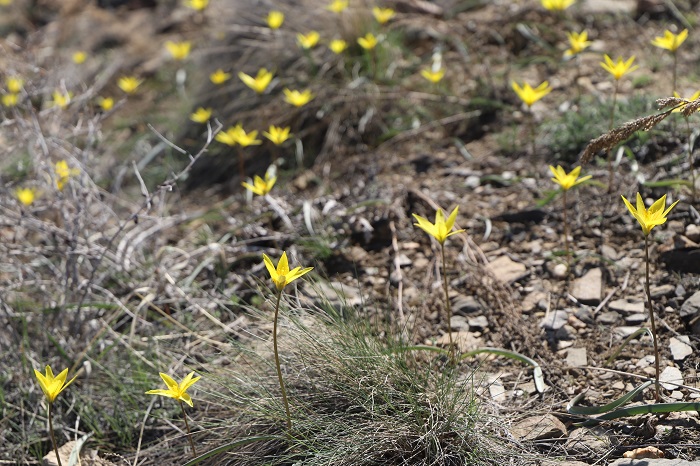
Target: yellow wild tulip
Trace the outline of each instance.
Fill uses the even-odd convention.
[[[50,404],[52,404],[60,393],[66,388],[76,379],[77,375],[73,377],[70,381],[66,382],[68,372],[67,368],[62,371],[55,377],[50,366],[45,365],[45,374],[43,374],[34,368],[35,375],[43,392]]]
[[[550,11],[562,11],[566,9],[572,5],[576,0],[541,0],[541,3],[544,8]]]
[[[209,0],[187,0],[184,2],[185,6],[186,6],[197,11],[203,11],[208,6],[209,2]]]
[[[346,41],[342,39],[333,39],[329,44],[329,48],[332,52],[336,54],[340,54],[347,49],[348,45]]]
[[[56,177],[56,182],[58,190],[62,190],[71,177],[77,176],[80,172],[80,170],[76,168],[70,168],[65,160],[61,160],[56,163],[54,169],[54,173]]]
[[[520,99],[529,107],[552,91],[547,80],[545,81],[535,88],[532,88],[529,83],[525,82],[522,87],[512,80],[512,87]]]
[[[186,391],[195,383],[202,378],[200,377],[193,377],[195,372],[191,372],[178,384],[173,378],[166,374],[161,372],[159,374],[161,378],[165,383],[168,388],[167,390],[159,389],[149,390],[144,393],[149,394],[158,395],[172,398],[176,400],[184,402],[193,408],[193,403],[191,397]]]
[[[76,64],[81,64],[85,62],[87,58],[87,53],[83,51],[77,51],[72,54],[72,61]]]
[[[211,118],[212,112],[212,108],[207,108],[199,107],[195,112],[190,115],[190,120],[197,123],[206,123]]]
[[[274,185],[278,177],[272,176],[267,172],[264,179],[257,175],[254,178],[252,185],[246,182],[242,182],[242,186],[255,194],[260,196],[264,196],[270,192]]]
[[[684,98],[679,95],[678,92],[674,91],[673,94],[674,97],[688,101],[688,102],[696,100],[700,97],[700,90],[697,90],[692,96],[688,98]],[[677,113],[682,111],[686,104],[681,104],[676,108],[672,110],[672,113]]]
[[[656,37],[652,40],[651,44],[657,47],[668,50],[673,53],[677,52],[676,51],[688,37],[688,29],[684,29],[684,30],[677,34],[675,34],[668,30],[664,30],[664,36]]]
[[[664,210],[666,203],[666,194],[652,204],[652,206],[647,210],[640,193],[637,193],[636,202],[636,208],[632,206],[630,202],[622,195],[622,199],[630,212],[637,220],[642,228],[644,235],[647,237],[655,226],[664,224],[667,220],[666,216],[679,201],[675,201],[671,206]]]
[[[191,42],[187,41],[178,42],[168,41],[164,44],[166,48],[170,54],[175,60],[179,61],[183,60],[188,57],[191,49]]]
[[[231,74],[225,72],[221,69],[217,69],[215,72],[211,73],[209,77],[211,82],[214,84],[218,85],[223,83],[227,81],[231,78]]]
[[[290,127],[283,128],[272,125],[269,127],[269,131],[261,133],[274,144],[278,146],[285,142],[290,136]]]
[[[142,82],[135,77],[131,76],[123,76],[118,80],[117,84],[120,89],[127,94],[131,94],[135,93],[136,89],[140,86]]]
[[[340,13],[346,9],[347,9],[348,5],[348,0],[333,0],[330,4],[326,6],[326,9],[332,12],[337,14]]]
[[[32,188],[19,188],[15,190],[15,194],[19,202],[25,206],[30,206],[35,201],[37,194],[36,189]]]
[[[600,62],[600,65],[613,76],[615,80],[621,79],[624,75],[629,73],[637,69],[639,67],[637,65],[631,66],[635,59],[635,56],[630,57],[627,61],[623,61],[621,57],[618,57],[616,63],[606,54],[604,57],[605,62]]]
[[[21,78],[15,76],[13,77],[8,77],[6,80],[7,90],[11,93],[17,94],[21,91],[23,86],[24,82]]]
[[[270,29],[276,30],[280,28],[284,22],[285,16],[281,11],[271,10],[266,17],[266,21]]]
[[[442,68],[435,69],[422,69],[420,73],[423,78],[434,84],[440,82],[443,78],[445,74],[445,70]]]
[[[395,16],[395,11],[390,8],[383,8],[376,6],[372,8],[372,13],[376,21],[380,24],[385,24]]]
[[[112,109],[114,105],[114,99],[111,97],[100,97],[97,102],[100,107],[103,111],[108,111]]]
[[[560,185],[563,190],[567,191],[575,186],[584,182],[593,177],[592,174],[579,178],[581,167],[577,167],[567,174],[564,169],[560,166],[555,167],[550,164],[549,168],[553,175],[552,181]]]
[[[284,251],[276,267],[268,256],[264,254],[263,255],[264,262],[272,280],[278,291],[281,291],[290,283],[313,270],[313,267],[309,267],[302,269],[300,266],[290,270],[286,253]]]
[[[447,238],[466,230],[461,230],[451,231],[454,225],[458,211],[458,205],[450,214],[446,221],[442,209],[437,209],[435,223],[432,223],[428,220],[416,214],[412,214],[417,221],[414,225],[422,229],[431,236],[433,236],[442,246]]]
[[[258,131],[256,130],[251,131],[248,133],[239,125],[238,129],[235,133],[235,139],[238,144],[242,147],[246,147],[252,145],[259,145],[263,142],[257,138]]]
[[[316,31],[311,31],[306,34],[297,33],[297,42],[303,49],[308,50],[316,46],[320,39],[320,34]]]
[[[285,97],[285,101],[290,104],[296,107],[301,107],[305,105],[315,97],[308,88],[302,92],[295,90],[290,90],[286,88],[283,91]]]
[[[357,43],[365,50],[371,50],[375,48],[378,43],[377,38],[370,32],[364,36],[357,39]]]
[[[3,106],[8,107],[13,107],[17,105],[19,101],[19,94],[13,93],[8,93],[10,94],[6,94],[2,95],[2,102]]]
[[[215,140],[222,143],[232,147],[236,145],[238,141],[238,133],[243,130],[241,124],[231,127],[224,131],[219,132],[215,137]]]
[[[70,92],[61,93],[60,91],[54,91],[52,95],[53,97],[53,105],[64,109],[70,104],[72,95]]]
[[[261,94],[266,90],[273,78],[273,73],[262,67],[257,74],[255,78],[242,72],[238,72],[238,76],[244,84],[255,91],[256,93]]]
[[[585,30],[580,33],[574,32],[567,32],[567,36],[570,44],[570,48],[565,51],[564,56],[567,57],[571,57],[577,55],[589,47],[593,43],[590,41],[588,41],[588,34]]]

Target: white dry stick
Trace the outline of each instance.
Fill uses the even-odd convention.
[[[283,221],[288,228],[293,231],[294,227],[290,219],[284,210],[274,198],[267,193],[264,197],[271,207]]]

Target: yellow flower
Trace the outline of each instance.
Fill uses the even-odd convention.
[[[378,42],[377,38],[370,32],[363,37],[358,38],[357,41],[358,43],[363,49],[368,50],[375,48]]]
[[[316,46],[320,38],[320,34],[316,31],[312,31],[304,35],[305,34],[297,33],[297,41],[300,46],[304,49],[310,49]]]
[[[178,42],[168,41],[164,44],[166,48],[175,60],[184,60],[189,55],[191,47],[191,42],[187,41]]]
[[[268,71],[264,68],[261,68],[258,72],[255,78],[242,72],[238,72],[238,77],[250,88],[254,90],[256,93],[261,94],[266,90],[270,83],[273,77],[273,73]]]
[[[35,189],[31,188],[18,188],[15,192],[15,194],[20,203],[26,206],[30,206],[34,201],[36,197],[37,193]]]
[[[208,6],[209,2],[209,0],[186,0],[185,2],[185,6],[186,6],[193,9],[197,11],[202,11]]]
[[[421,70],[421,75],[427,80],[434,84],[435,84],[442,80],[445,74],[445,70],[442,68],[435,70],[426,68]]]
[[[266,21],[270,29],[276,30],[280,28],[284,21],[285,16],[283,12],[274,10],[269,12]]]
[[[58,91],[54,91],[52,95],[53,97],[53,102],[54,106],[57,106],[64,109],[70,104],[72,95],[70,92],[62,93]]]
[[[87,53],[83,51],[77,51],[72,54],[72,61],[76,64],[81,64],[85,62],[87,58]]]
[[[570,46],[568,50],[565,51],[564,56],[569,57],[577,55],[590,46],[592,42],[588,40],[588,35],[587,31],[584,31],[580,33],[572,32],[568,32],[567,34]]]
[[[334,13],[340,13],[345,10],[348,6],[348,0],[333,0],[330,4],[326,6],[326,9]]]
[[[617,62],[613,62],[613,60],[606,54],[604,56],[605,62],[600,62],[600,65],[613,76],[615,80],[618,80],[626,74],[633,71],[639,67],[637,65],[631,66],[635,59],[635,56],[633,56],[624,62],[621,57],[617,57]]]
[[[108,111],[112,109],[114,105],[114,99],[111,97],[100,97],[97,102],[103,111]]]
[[[290,90],[286,88],[282,91],[285,95],[285,101],[296,107],[301,107],[305,105],[315,97],[308,88],[302,92],[295,90]]]
[[[683,99],[687,101],[692,101],[697,100],[700,96],[700,90],[697,90],[691,97],[687,98],[682,98],[675,90],[673,93],[674,97]],[[677,108],[673,109],[672,113],[676,113],[682,111],[686,104],[682,104],[677,107]]]
[[[59,394],[74,381],[77,375],[72,378],[71,380],[66,383],[67,374],[69,369],[65,369],[56,376],[55,378],[51,368],[48,364],[45,368],[45,374],[43,374],[34,368],[35,375],[43,392],[50,403],[53,403]]]
[[[466,230],[460,230],[452,231],[458,211],[458,205],[451,213],[446,221],[443,212],[440,208],[436,213],[436,217],[434,225],[428,220],[416,214],[412,214],[419,223],[414,224],[432,236],[442,245],[449,236],[465,231]]]
[[[212,73],[209,77],[211,82],[214,84],[221,84],[225,82],[230,79],[231,75],[230,73],[226,73],[221,69],[217,69],[216,71]]]
[[[282,291],[285,286],[314,269],[313,267],[309,267],[302,269],[298,267],[290,271],[289,268],[286,252],[283,253],[278,263],[276,269],[271,260],[267,255],[263,254],[264,262],[274,284],[275,284],[278,291]]]
[[[19,100],[19,95],[15,93],[11,93],[9,94],[4,94],[2,97],[2,102],[4,106],[9,107],[13,107],[17,105]]]
[[[566,9],[574,3],[575,3],[575,0],[541,0],[541,3],[544,8],[551,11],[562,11]]]
[[[69,168],[68,164],[65,160],[61,160],[56,162],[54,172],[55,172],[57,187],[61,191],[65,185],[71,177],[79,174],[80,170],[76,168]]]
[[[14,0],[0,0],[0,6],[8,6],[13,3],[11,2]]]
[[[8,77],[6,80],[7,90],[11,93],[15,93],[13,94],[19,93],[22,89],[24,82],[21,78],[17,77]]]
[[[118,79],[118,87],[127,94],[131,94],[135,92],[142,82],[135,77],[131,76],[124,76]]]
[[[270,192],[276,181],[277,177],[271,176],[267,172],[264,179],[257,175],[255,176],[253,181],[253,185],[246,182],[242,182],[242,186],[254,193],[260,196],[264,196]]]
[[[206,123],[210,118],[212,114],[212,108],[207,108],[199,107],[195,112],[190,115],[191,120],[197,123]]]
[[[372,13],[377,22],[381,24],[385,24],[395,16],[395,11],[390,8],[381,8],[376,6],[372,8]]]
[[[167,390],[160,389],[150,390],[144,393],[148,394],[159,395],[172,398],[186,403],[191,407],[193,407],[193,403],[190,395],[186,392],[188,388],[198,381],[202,377],[193,377],[195,372],[190,372],[187,376],[186,375],[180,384],[179,384],[167,374],[160,372],[160,376],[167,386]]]
[[[574,168],[568,175],[561,166],[554,167],[550,164],[549,168],[554,176],[553,181],[561,186],[564,191],[566,191],[577,185],[586,181],[592,177],[592,175],[588,175],[578,179],[581,170],[581,166]]]
[[[524,82],[521,88],[514,80],[511,86],[521,100],[529,107],[549,93],[551,92],[548,81],[545,81],[535,88],[532,88],[529,83]]]
[[[215,140],[230,146],[235,146],[238,141],[238,133],[243,130],[240,124],[234,127],[230,127],[225,131],[220,132],[216,135]]]
[[[249,133],[246,133],[244,129],[239,125],[234,137],[237,143],[243,147],[246,147],[252,145],[260,145],[262,142],[262,140],[256,139],[258,132],[257,130],[250,131]]]
[[[347,49],[348,45],[346,41],[342,39],[334,39],[329,43],[329,47],[335,54],[339,54],[343,52],[343,51]]]
[[[263,131],[263,136],[264,136],[276,145],[279,145],[286,141],[290,136],[290,127],[283,128],[271,125],[268,132]]]
[[[636,210],[624,196],[621,197],[630,212],[638,221],[642,228],[644,235],[647,236],[654,227],[665,223],[667,219],[666,216],[679,201],[678,200],[665,210],[664,209],[666,202],[666,195],[663,196],[652,204],[652,205],[647,211],[640,193],[637,193],[636,204]]]
[[[664,31],[664,37],[655,37],[651,43],[656,46],[670,51],[675,53],[681,44],[687,39],[689,30],[685,29],[677,34],[673,34],[671,31],[667,30]]]

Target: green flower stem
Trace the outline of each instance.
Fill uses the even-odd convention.
[[[619,90],[619,80],[615,80],[615,84],[613,98],[612,102],[610,115],[609,130],[612,130],[614,125],[614,120],[616,105],[617,98]],[[607,161],[609,177],[608,192],[611,193],[613,188],[614,180],[614,173],[612,165],[612,151],[609,150],[607,156]]]
[[[192,437],[186,413],[184,407],[182,400],[178,400],[181,408],[186,427],[187,435],[190,445],[192,449],[193,457],[197,458],[196,450]]]
[[[53,427],[52,416],[53,418],[53,408],[52,410],[53,403],[49,402],[48,414],[49,422],[49,426],[50,434],[54,449],[58,465],[58,466],[62,466],[61,458],[60,457]]]
[[[694,148],[691,146],[692,132],[689,122],[689,118],[684,116],[684,117],[686,123],[688,143],[688,148],[687,152],[688,156],[689,168],[691,176],[691,180],[692,186],[691,185],[692,195],[692,202],[695,203],[696,197],[696,192],[695,181],[696,183],[692,152]]]
[[[660,370],[659,353],[657,339],[657,334],[650,290],[650,269],[648,235],[645,235],[645,251],[646,273],[645,290],[647,297],[647,303],[649,310],[651,324],[651,328],[653,336],[653,341],[655,356],[655,369],[656,373],[655,382],[655,399],[657,403],[659,400],[660,382],[659,384]]]
[[[456,362],[455,349],[452,337],[451,326],[451,318],[452,316],[450,299],[449,299],[446,261],[444,243],[441,243],[441,251],[443,274],[443,285],[445,296],[445,302],[447,313],[447,330],[449,339],[449,343],[450,359],[453,364]]]
[[[677,76],[677,51],[673,51],[672,53],[673,57],[673,71],[672,84],[672,88],[671,97],[676,90]]]
[[[292,425],[291,416],[285,386],[283,381],[279,356],[278,349],[277,334],[277,330],[279,307],[281,299],[282,290],[278,290],[275,308],[273,331],[273,340],[274,354],[278,378],[287,419],[287,427],[288,431],[291,431]]]
[[[570,257],[569,234],[569,230],[567,212],[567,190],[563,190],[563,197],[562,195],[563,203],[563,218],[564,228],[565,250],[567,266],[567,273],[569,273],[571,264]]]
[[[529,107],[529,115],[528,133],[530,145],[531,155],[534,156],[536,148],[535,133],[535,118],[534,114]]]
[[[237,151],[238,155],[238,163],[239,175],[241,180],[244,180],[245,176],[245,161],[244,161],[242,148],[239,146]]]

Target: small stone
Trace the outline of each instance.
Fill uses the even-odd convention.
[[[622,338],[625,338],[639,330],[639,327],[635,326],[623,326],[621,327],[617,327],[613,329],[613,333]]]
[[[680,385],[684,384],[683,377],[681,371],[677,367],[673,366],[667,366],[662,372],[659,377],[659,381],[664,388],[668,390],[672,390],[676,389]]]
[[[633,314],[625,317],[625,323],[632,325],[635,325],[640,324],[646,321],[647,320],[647,316],[644,312],[639,314]]]
[[[465,186],[472,189],[477,187],[480,186],[481,182],[481,177],[476,175],[471,175],[465,178]]]
[[[596,305],[601,302],[603,290],[602,271],[600,268],[594,268],[585,273],[583,276],[574,280],[571,294],[580,302],[584,304]]]
[[[501,381],[497,378],[498,379],[492,381],[489,385],[489,392],[493,400],[497,402],[502,402],[506,401],[506,391]]]
[[[554,331],[559,329],[566,325],[568,321],[568,313],[562,310],[558,310],[551,313],[543,318],[540,324],[545,330],[550,330]]]
[[[683,335],[676,337],[670,337],[669,347],[673,357],[674,361],[681,361],[694,352],[692,348],[689,344],[689,336]]]
[[[700,225],[694,224],[688,224],[685,230],[685,236],[691,240],[697,243],[700,242]]]
[[[547,296],[546,292],[540,291],[534,291],[525,296],[525,297],[522,301],[522,307],[524,312],[530,312],[535,309],[540,301],[546,300]]]
[[[531,441],[553,438],[564,438],[567,434],[566,428],[560,420],[551,414],[545,414],[545,415],[529,417],[519,422],[512,426],[511,431],[512,435],[520,440]]]
[[[601,255],[606,258],[613,261],[617,260],[619,256],[618,255],[617,251],[611,246],[607,245],[602,245],[600,249]]]
[[[639,313],[644,313],[645,309],[645,305],[643,301],[631,301],[624,299],[620,299],[612,301],[608,304],[608,308],[613,311],[616,311],[624,315],[636,314]]]
[[[586,323],[577,318],[575,315],[570,315],[568,318],[568,323],[574,328],[578,330],[583,329],[587,327]]]
[[[674,294],[675,290],[675,286],[668,284],[664,285],[657,286],[649,288],[652,298],[659,298],[663,296],[668,296]]]
[[[678,401],[682,401],[684,398],[684,393],[678,390],[676,390],[672,392],[671,391],[670,398],[674,399]]]
[[[467,318],[463,316],[459,315],[453,315],[451,319],[450,324],[451,329],[462,330],[469,330],[469,324]]]
[[[680,318],[686,318],[692,317],[700,312],[700,291],[697,291],[689,298],[682,304],[680,311]]]
[[[558,263],[552,269],[552,275],[557,278],[565,278],[568,272],[568,268],[566,264]]]
[[[478,312],[482,310],[480,303],[476,299],[475,297],[461,294],[452,299],[452,308],[455,314],[469,314],[474,312]]]
[[[611,311],[606,312],[602,312],[597,316],[596,321],[602,324],[609,325],[616,323],[620,317],[618,313]]]
[[[558,340],[571,340],[575,339],[577,334],[575,329],[571,326],[567,324],[560,328],[556,330],[554,337]]]
[[[527,276],[528,272],[525,265],[514,261],[507,256],[503,255],[492,261],[488,264],[488,268],[498,280],[504,283],[511,283],[521,279]]]
[[[400,254],[397,258],[397,260],[399,267],[404,267],[409,266],[413,263],[411,259],[406,255],[404,254]]]
[[[594,323],[594,315],[591,309],[587,307],[583,307],[576,310],[575,317],[584,323],[589,324]],[[617,315],[615,318],[617,319]]]
[[[468,324],[470,328],[479,329],[485,329],[489,327],[488,321],[486,317],[482,315],[474,317],[468,319]]]
[[[571,367],[583,367],[588,365],[586,349],[584,348],[570,348],[567,353],[566,364]]]
[[[655,359],[653,355],[647,355],[639,359],[635,365],[638,368],[643,369],[651,366],[655,364]]]

